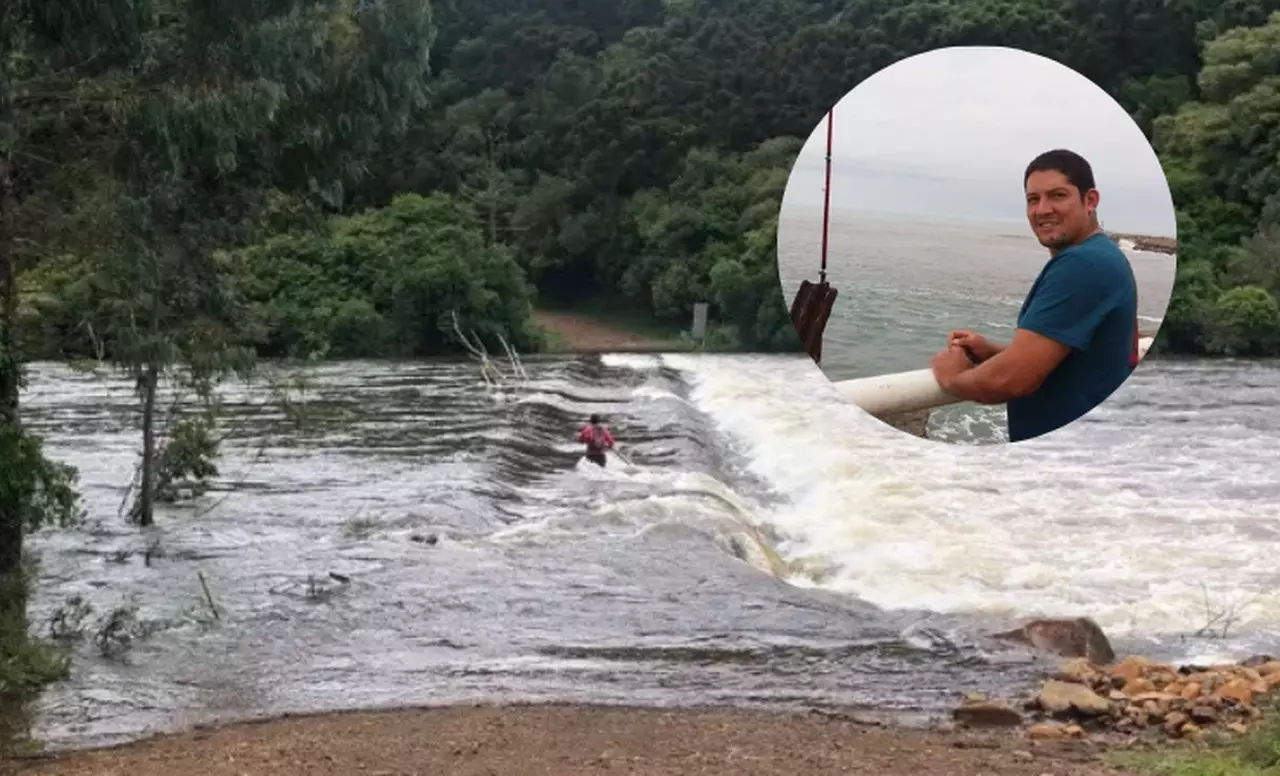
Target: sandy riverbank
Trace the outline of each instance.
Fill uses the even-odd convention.
[[[687,349],[683,344],[673,340],[665,340],[630,331],[622,327],[585,314],[539,310],[533,314],[536,325],[555,336],[559,340],[558,344],[566,350],[579,353],[624,352],[642,352],[675,351]]]
[[[856,774],[928,776],[1110,776],[1123,773],[1104,764],[1102,746],[1090,741],[1031,742],[1018,732],[944,732],[876,726],[838,715],[803,713],[785,714],[732,710],[670,710],[562,705],[534,706],[474,706],[382,712],[358,712],[294,717],[183,732],[113,748],[55,755],[25,764],[21,772],[39,776],[274,776],[423,775],[430,774],[514,776],[626,773],[659,776],[716,776]]]

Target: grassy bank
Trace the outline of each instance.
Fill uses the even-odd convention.
[[[1142,752],[1116,752],[1110,758],[1115,766],[1150,776],[1280,776],[1280,709],[1273,698],[1265,704],[1263,721],[1243,736],[1217,733],[1172,749],[1164,748]]]

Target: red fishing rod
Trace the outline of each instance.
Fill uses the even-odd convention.
[[[790,311],[792,321],[808,355],[817,363],[821,363],[822,339],[833,305],[838,293],[827,281],[827,259],[828,255],[834,107],[827,114],[827,130],[825,164],[824,205],[820,261],[819,282],[815,284],[806,279],[800,285]]]
[[[833,134],[833,117],[834,107],[827,114],[827,129],[825,165],[824,200],[820,269],[820,283],[825,284],[828,252],[831,181]]]

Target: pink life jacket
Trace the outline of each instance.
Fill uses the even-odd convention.
[[[587,455],[601,454],[611,440],[609,433],[604,427],[595,427],[589,424],[581,430],[578,441],[586,443],[587,447]]]

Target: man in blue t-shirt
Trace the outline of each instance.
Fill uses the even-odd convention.
[[[1052,150],[1038,156],[1026,169],[1024,180],[1028,220],[1039,242],[1050,250],[1050,258],[1033,285],[1018,315],[1016,333],[1008,346],[996,344],[971,331],[952,331],[946,349],[933,357],[932,370],[941,387],[956,397],[985,404],[1007,403],[1010,442],[1017,442],[1041,435],[1070,424],[1102,402],[1128,378],[1137,362],[1137,297],[1135,277],[1124,253],[1100,228],[1096,214],[1100,197],[1089,162],[1069,150]]]

